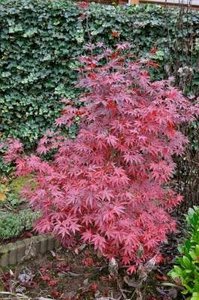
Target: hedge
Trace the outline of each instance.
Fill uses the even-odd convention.
[[[93,3],[86,10],[74,3],[63,0],[1,0],[0,9],[0,131],[3,136],[14,136],[22,139],[28,146],[32,146],[46,129],[52,125],[60,110],[60,104],[59,100],[63,97],[76,98],[77,91],[74,87],[77,77],[76,69],[78,62],[77,58],[84,53],[83,46],[89,42],[95,43],[101,41],[110,46],[123,41],[128,41],[132,43],[134,53],[139,57],[151,57],[161,65],[158,71],[152,74],[153,78],[159,79],[164,78],[172,74],[176,75],[176,82],[183,87],[185,93],[197,95],[199,91],[199,67],[197,59],[199,55],[199,12],[192,11],[185,15],[180,14],[177,9],[167,9],[157,6],[105,6]]]

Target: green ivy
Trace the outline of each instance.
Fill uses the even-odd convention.
[[[52,126],[54,120],[59,114],[61,108],[60,99],[66,97],[74,99],[78,93],[74,85],[77,79],[78,56],[85,54],[84,45],[90,42],[94,43],[103,41],[106,45],[113,46],[118,42],[127,41],[132,43],[134,53],[139,57],[151,57],[160,64],[160,68],[152,74],[154,79],[161,79],[173,74],[179,77],[177,71],[180,67],[190,65],[193,69],[193,75],[190,82],[186,84],[186,93],[191,92],[197,94],[199,90],[199,76],[197,59],[199,54],[198,38],[199,34],[199,12],[193,11],[183,18],[182,25],[179,21],[179,11],[175,9],[166,10],[162,7],[142,5],[138,6],[106,6],[92,3],[87,10],[80,9],[77,4],[63,0],[4,0],[0,5],[0,132],[5,136],[13,136],[22,139],[28,147],[32,147],[46,129]],[[192,50],[185,48],[183,42],[191,38],[193,42]],[[151,48],[158,48],[156,54],[149,54]],[[120,34],[118,38],[113,36],[114,30]]]

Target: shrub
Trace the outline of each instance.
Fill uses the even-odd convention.
[[[123,7],[105,6],[93,3],[86,9],[79,7],[76,3],[63,0],[4,0],[0,5],[0,117],[1,121],[0,130],[5,136],[12,136],[22,139],[28,147],[33,146],[38,139],[54,122],[55,118],[59,115],[61,108],[59,100],[64,97],[75,99],[78,91],[73,88],[77,78],[77,57],[84,54],[83,46],[89,42],[95,43],[101,41],[112,47],[119,41],[130,41],[133,46],[132,52],[137,56],[142,57],[151,56],[155,62],[159,63],[160,67],[152,74],[155,79],[162,79],[170,75],[179,75],[178,71],[180,68],[180,75],[185,82],[186,92],[198,93],[198,57],[199,53],[198,40],[198,27],[199,13],[195,10],[180,18],[181,14],[175,9],[166,10],[158,6],[144,6],[146,5]],[[193,76],[184,77],[187,67],[192,67]]]
[[[1,211],[0,214],[0,239],[4,239],[3,240],[19,236],[24,231],[32,229],[33,224],[39,216],[39,213],[33,211],[29,209],[24,209],[24,210],[17,212],[19,213],[11,212],[5,212]]]
[[[190,295],[188,299],[195,300],[199,299],[199,207],[194,207],[193,209],[189,209],[187,217],[187,221],[189,228],[188,237],[184,243],[179,247],[180,257],[177,257],[176,264],[170,274],[174,280],[179,280],[184,288],[183,294]]]
[[[18,157],[22,150],[22,144],[17,141],[10,141],[10,147],[6,156],[7,160],[16,160],[18,173],[24,175],[31,172],[35,174],[36,188],[27,190],[25,193],[34,207],[43,214],[37,225],[38,232],[51,232],[61,240],[64,245],[69,245],[78,235],[83,241],[92,245],[106,257],[121,259],[123,264],[129,266],[129,271],[134,271],[136,266],[154,256],[158,258],[158,245],[166,239],[166,234],[175,229],[175,223],[167,212],[181,201],[181,197],[169,188],[167,184],[173,173],[175,165],[172,159],[173,155],[182,153],[187,140],[177,129],[179,124],[191,120],[195,110],[179,91],[169,85],[169,81],[150,82],[149,75],[140,63],[131,62],[131,56],[123,53],[127,51],[128,45],[122,44],[114,51],[107,49],[96,55],[81,58],[81,66],[82,78],[78,86],[87,90],[79,100],[79,108],[73,106],[70,100],[64,100],[65,106],[61,116],[56,120],[56,124],[62,128],[70,126],[74,122],[79,122],[79,131],[75,140],[69,139],[63,135],[49,132],[41,140],[38,147],[38,154],[44,154],[50,150],[57,149],[53,160],[48,162],[35,155]],[[100,49],[94,49],[90,49],[95,52]],[[99,47],[104,47],[100,42]]]

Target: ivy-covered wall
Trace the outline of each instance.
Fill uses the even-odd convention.
[[[75,98],[76,92],[74,86],[77,76],[77,57],[84,53],[83,47],[86,43],[102,41],[111,46],[118,42],[127,41],[131,42],[136,55],[146,57],[150,56],[160,64],[160,69],[151,75],[157,79],[165,78],[170,75],[175,75],[178,83],[186,93],[197,95],[199,88],[199,32],[199,12],[193,10],[188,14],[184,15],[175,9],[166,9],[156,6],[105,6],[98,4],[91,4],[88,8],[80,7],[74,3],[63,0],[0,0],[0,11],[0,132],[5,136],[10,135],[21,138],[28,146],[32,145],[47,127],[51,126],[60,109],[59,100],[63,97]]]

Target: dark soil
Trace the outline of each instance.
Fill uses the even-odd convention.
[[[42,257],[18,265],[12,268],[2,271],[0,277],[0,285],[3,291],[12,292],[12,295],[5,295],[0,293],[0,299],[20,299],[25,300],[25,298],[17,298],[16,294],[19,293],[32,299],[39,299],[39,297],[64,300],[83,300],[100,299],[100,297],[110,297],[110,299],[128,299],[137,300],[138,294],[142,295],[141,300],[169,300],[176,299],[183,300],[182,296],[178,296],[179,290],[175,288],[162,286],[162,283],[169,282],[169,279],[164,271],[164,267],[154,270],[148,277],[141,287],[139,287],[139,282],[133,278],[127,277],[124,269],[121,270],[117,276],[110,275],[107,264],[105,260],[93,254],[92,250],[88,248],[82,249],[82,245],[73,252],[61,248]],[[129,280],[124,280],[126,278]]]
[[[107,266],[104,260],[95,256],[87,249],[83,251],[76,250],[76,253],[62,249],[58,249],[56,253],[52,252],[43,257],[39,257],[35,260],[24,263],[12,268],[12,271],[6,269],[1,275],[1,283],[4,290],[14,293],[19,293],[27,295],[32,299],[35,299],[42,296],[47,298],[67,300],[68,299],[94,299],[96,295],[101,295],[113,297],[119,297],[119,292],[117,286],[116,280],[110,277],[108,273]],[[11,297],[10,299],[15,299]]]

